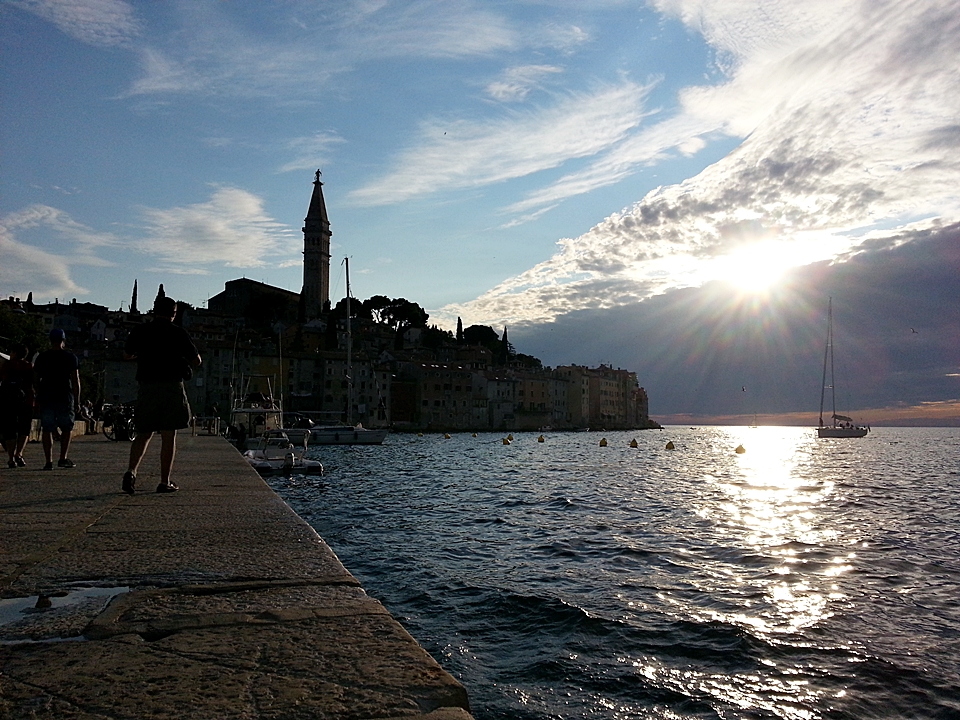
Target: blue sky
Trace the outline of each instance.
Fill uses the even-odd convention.
[[[598,330],[615,318],[645,328],[655,308],[674,301],[689,309],[691,293],[703,307],[724,305],[773,308],[772,294],[814,278],[772,323],[784,338],[822,332],[827,285],[852,267],[889,272],[881,260],[903,252],[933,273],[956,261],[960,130],[960,6],[957,2],[710,0],[472,2],[468,0],[320,2],[123,2],[119,0],[11,0],[0,5],[0,158],[0,294],[127,306],[135,278],[144,298],[162,281],[169,294],[200,306],[229,279],[244,276],[299,291],[301,234],[315,168],[322,168],[336,260],[349,255],[354,296],[381,294],[418,301],[440,325],[510,325],[513,344],[551,364],[610,362],[679,386],[679,378],[659,377],[643,337],[631,344]],[[913,318],[910,298],[887,288],[897,327],[928,321],[931,346],[906,363],[938,380],[921,397],[877,396],[870,408],[958,399],[954,285],[939,285],[919,283],[943,312]],[[703,323],[672,339],[713,337]],[[343,296],[343,278],[334,265],[332,296]],[[841,307],[863,302],[835,287]],[[739,383],[728,366],[715,381]],[[714,337],[714,358],[726,347]],[[670,408],[686,407],[677,394]]]

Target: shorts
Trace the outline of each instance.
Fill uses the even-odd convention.
[[[157,383],[140,383],[134,418],[134,424],[138,434],[181,429],[189,426],[192,414],[182,381]]]
[[[32,408],[28,405],[22,405],[19,407],[13,407],[11,412],[0,420],[0,437],[4,440],[10,440],[20,436],[28,436],[32,428]]]
[[[74,412],[74,403],[73,396],[69,395],[66,402],[48,403],[41,403],[39,415],[40,419],[41,429],[46,432],[53,432],[58,429],[64,432],[69,432],[73,430],[75,417]]]

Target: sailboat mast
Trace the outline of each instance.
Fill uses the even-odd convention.
[[[821,388],[819,427],[824,427],[822,415],[825,396],[828,354],[831,361],[831,386],[833,385],[832,374],[832,297],[830,297],[828,307],[828,330],[825,348],[823,366],[823,372]]]
[[[830,298],[828,309],[829,343],[830,353],[830,373],[832,408],[832,414],[831,416],[832,424],[836,424],[835,380],[834,363],[833,329],[832,320],[832,298]]]
[[[353,388],[352,365],[352,338],[350,301],[351,297],[349,271],[349,258],[345,257],[344,260],[346,283],[346,308],[347,316],[346,320],[347,342],[347,400],[346,421],[348,425],[352,425],[352,406]]]

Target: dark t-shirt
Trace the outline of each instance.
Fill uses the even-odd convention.
[[[123,348],[127,354],[136,356],[138,366],[136,378],[141,383],[176,382],[184,379],[188,368],[199,353],[187,332],[180,327],[166,320],[155,320],[132,329]]]
[[[0,405],[4,406],[0,410],[6,410],[8,405],[16,405],[18,410],[21,407],[32,408],[34,401],[34,390],[33,386],[34,374],[33,366],[27,361],[22,359],[10,359],[0,367]]]
[[[34,371],[38,381],[37,386],[37,400],[41,405],[58,404],[66,404],[72,396],[72,382],[80,365],[77,356],[63,349],[51,349],[43,352],[38,355],[34,364]]]

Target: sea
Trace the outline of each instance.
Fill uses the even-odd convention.
[[[876,428],[864,439],[819,440],[811,427],[669,427],[636,432],[524,433],[502,434],[390,435],[382,446],[316,447],[309,451],[326,465],[323,477],[273,477],[271,487],[329,543],[344,564],[443,667],[465,685],[475,719],[781,718],[790,720],[960,717],[960,428]]]

